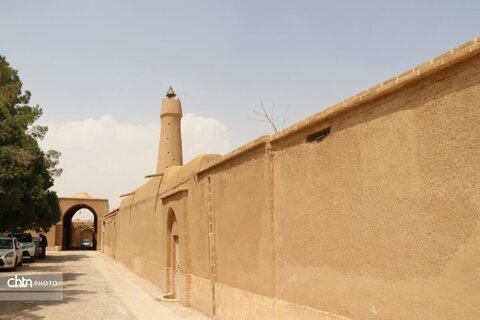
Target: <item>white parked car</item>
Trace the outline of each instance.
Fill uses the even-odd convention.
[[[23,261],[21,245],[17,239],[13,237],[0,237],[0,269],[5,269],[9,268],[10,269],[15,270],[17,266],[21,266]]]
[[[20,234],[16,234],[10,235],[16,238],[20,243],[22,250],[22,256],[28,258],[33,262],[35,259],[36,247],[37,247],[30,233],[22,233]]]

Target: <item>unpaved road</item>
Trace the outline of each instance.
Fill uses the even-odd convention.
[[[46,260],[38,260],[33,263],[25,263],[14,272],[0,272],[0,277],[10,273],[19,275],[26,275],[30,273],[39,273],[60,272],[64,274],[63,301],[0,301],[0,319],[60,319],[64,320],[73,319],[107,319],[124,320],[137,319],[141,320],[156,319],[188,319],[203,320],[209,318],[193,309],[184,307],[180,304],[160,301],[161,291],[155,286],[144,280],[117,262],[95,251],[69,251],[65,252],[49,252]]]

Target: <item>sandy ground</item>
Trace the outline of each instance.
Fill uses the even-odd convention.
[[[19,275],[32,273],[51,272],[64,272],[64,297],[62,301],[0,301],[0,319],[114,319],[118,320],[129,319],[203,319],[210,319],[194,309],[184,307],[178,303],[164,302],[159,299],[162,293],[157,287],[139,277],[119,263],[95,251],[68,251],[66,252],[49,252],[46,260],[37,260],[33,263],[25,263],[15,273],[1,271],[0,277],[10,273]]]

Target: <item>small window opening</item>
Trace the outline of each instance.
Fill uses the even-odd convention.
[[[314,133],[307,136],[307,142],[320,141],[322,140],[330,134],[331,128],[331,126],[320,131]]]

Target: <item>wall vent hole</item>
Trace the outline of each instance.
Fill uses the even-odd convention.
[[[322,140],[330,134],[331,128],[331,126],[320,131],[314,133],[307,136],[307,142],[320,141]]]

